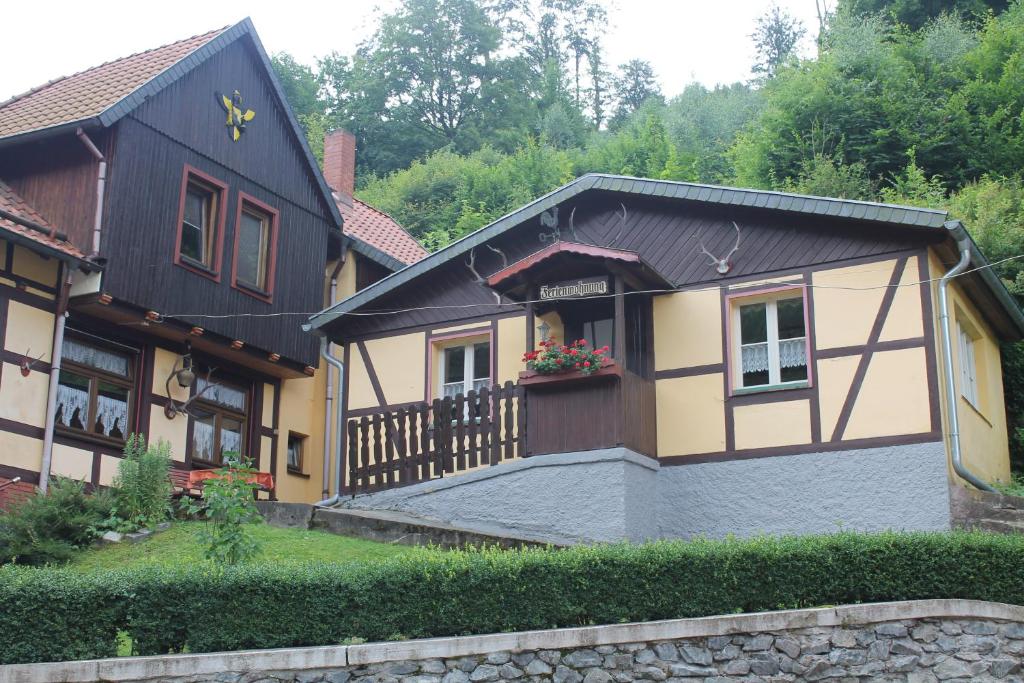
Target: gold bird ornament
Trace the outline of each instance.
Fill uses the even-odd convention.
[[[246,129],[246,124],[255,118],[255,112],[250,109],[243,109],[241,95],[236,89],[231,97],[220,93],[216,93],[217,99],[226,112],[226,120],[225,124],[228,130],[228,133],[233,142],[239,140]]]

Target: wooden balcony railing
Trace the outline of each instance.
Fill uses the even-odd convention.
[[[497,464],[503,461],[525,456],[526,406],[523,389],[510,382],[495,386],[424,403],[349,420],[347,424],[347,446],[350,490],[352,494],[399,487]]]

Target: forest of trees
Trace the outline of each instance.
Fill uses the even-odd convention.
[[[779,8],[771,8],[750,30],[757,57],[750,81],[708,88],[695,82],[669,100],[663,96],[651,65],[639,59],[611,66],[603,58],[607,13],[599,0],[406,0],[399,10],[379,16],[375,33],[347,54],[333,53],[308,66],[285,54],[274,55],[274,65],[317,154],[325,132],[342,126],[358,136],[358,196],[395,217],[432,251],[585,172],[600,172],[761,188],[947,208],[966,224],[992,262],[1024,252],[1024,0],[816,0],[820,19],[813,57],[797,58],[795,48],[809,30]],[[1004,368],[1016,463],[1024,462],[1024,346],[1014,345],[1004,348]],[[1015,296],[1024,301],[1024,259],[1002,263],[997,270]]]

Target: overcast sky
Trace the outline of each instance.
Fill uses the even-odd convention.
[[[250,16],[268,52],[288,51],[307,64],[332,51],[347,53],[372,30],[375,9],[393,7],[397,0],[334,0],[330,3],[290,1],[217,2],[213,0],[177,0],[167,3],[143,3],[112,0],[101,4],[52,0],[36,0],[28,2],[8,2],[4,9],[2,48],[6,63],[0,73],[0,101],[45,82],[126,55],[185,38]],[[674,95],[694,79],[709,86],[749,79],[753,53],[750,36],[757,18],[769,8],[772,0],[617,0],[611,7],[605,46],[611,66],[634,58],[647,59],[653,64],[666,95]],[[778,4],[803,21],[808,30],[802,51],[810,50],[817,23],[814,0],[778,0]]]

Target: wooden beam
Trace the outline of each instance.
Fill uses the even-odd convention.
[[[624,282],[621,275],[614,276],[614,338],[613,359],[620,364],[624,364],[625,358],[625,317],[624,294]]]
[[[535,315],[533,299],[534,288],[530,286],[527,290],[526,319],[526,350],[530,351],[534,350],[536,346],[535,335]]]

